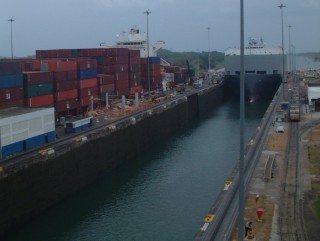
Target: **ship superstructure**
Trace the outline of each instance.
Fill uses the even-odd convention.
[[[111,47],[115,47],[120,48],[118,47],[128,48],[134,50],[140,50],[140,57],[144,58],[148,56],[148,48],[147,33],[143,32],[137,27],[135,26],[130,29],[128,33],[124,32],[117,36],[117,41],[115,41],[116,45]],[[149,57],[153,57],[157,56],[157,51],[163,47],[165,43],[164,41],[158,41],[155,43],[151,44],[149,43]],[[109,47],[105,44],[99,44],[103,47]]]
[[[263,98],[269,98],[273,96],[278,88],[282,80],[281,76],[282,70],[282,49],[278,47],[274,47],[268,46],[261,38],[259,42],[251,38],[250,37],[248,46],[245,47],[244,52],[245,89],[245,95],[247,100],[254,101]],[[225,53],[225,69],[226,79],[232,94],[235,95],[239,95],[240,71],[240,48],[233,48],[227,50]]]

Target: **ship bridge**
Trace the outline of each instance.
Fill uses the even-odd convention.
[[[144,32],[140,31],[140,29],[135,26],[135,27],[131,28],[128,33],[124,32],[123,32],[119,35],[117,35],[118,40],[114,42],[117,44],[114,46],[108,46],[104,43],[100,44],[100,46],[107,47],[121,47],[130,49],[135,50],[140,50],[140,57],[144,58],[148,57],[148,53],[147,34]],[[160,40],[155,43],[151,44],[149,42],[149,57],[153,57],[157,56],[157,51],[162,48],[165,44],[165,42]]]

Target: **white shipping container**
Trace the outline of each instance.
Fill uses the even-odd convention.
[[[4,146],[8,145],[34,137],[40,135],[50,132],[55,130],[54,112],[54,108],[28,108],[12,107],[14,108],[2,109],[0,111],[0,130],[1,140],[0,145]]]

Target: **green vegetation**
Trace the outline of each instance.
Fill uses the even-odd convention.
[[[310,172],[312,174],[316,176],[320,177],[320,149],[318,145],[311,145],[313,146],[309,146],[309,156],[311,165]]]
[[[317,218],[320,219],[320,199],[319,198],[314,202],[313,206],[314,205],[315,210]]]
[[[310,162],[310,172],[313,176],[311,183],[312,190],[315,198],[312,203],[312,208],[314,211],[318,219],[320,219],[320,149],[318,145],[312,145],[308,147],[308,154]]]
[[[199,67],[200,70],[207,70],[208,68],[208,52],[173,52],[169,50],[164,49],[160,49],[158,52],[158,56],[162,58],[168,62],[172,65],[176,65],[183,68],[187,68],[186,60],[188,60],[191,68],[198,70]],[[210,56],[211,68],[218,69],[223,68],[224,66],[224,53],[219,52],[215,51],[211,51]]]

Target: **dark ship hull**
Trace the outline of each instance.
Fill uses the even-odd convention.
[[[256,101],[260,99],[268,99],[273,98],[281,83],[282,79],[280,74],[267,74],[263,75],[253,74],[245,74],[245,100],[252,102]],[[226,75],[225,80],[227,84],[229,93],[233,97],[240,97],[240,75]]]

